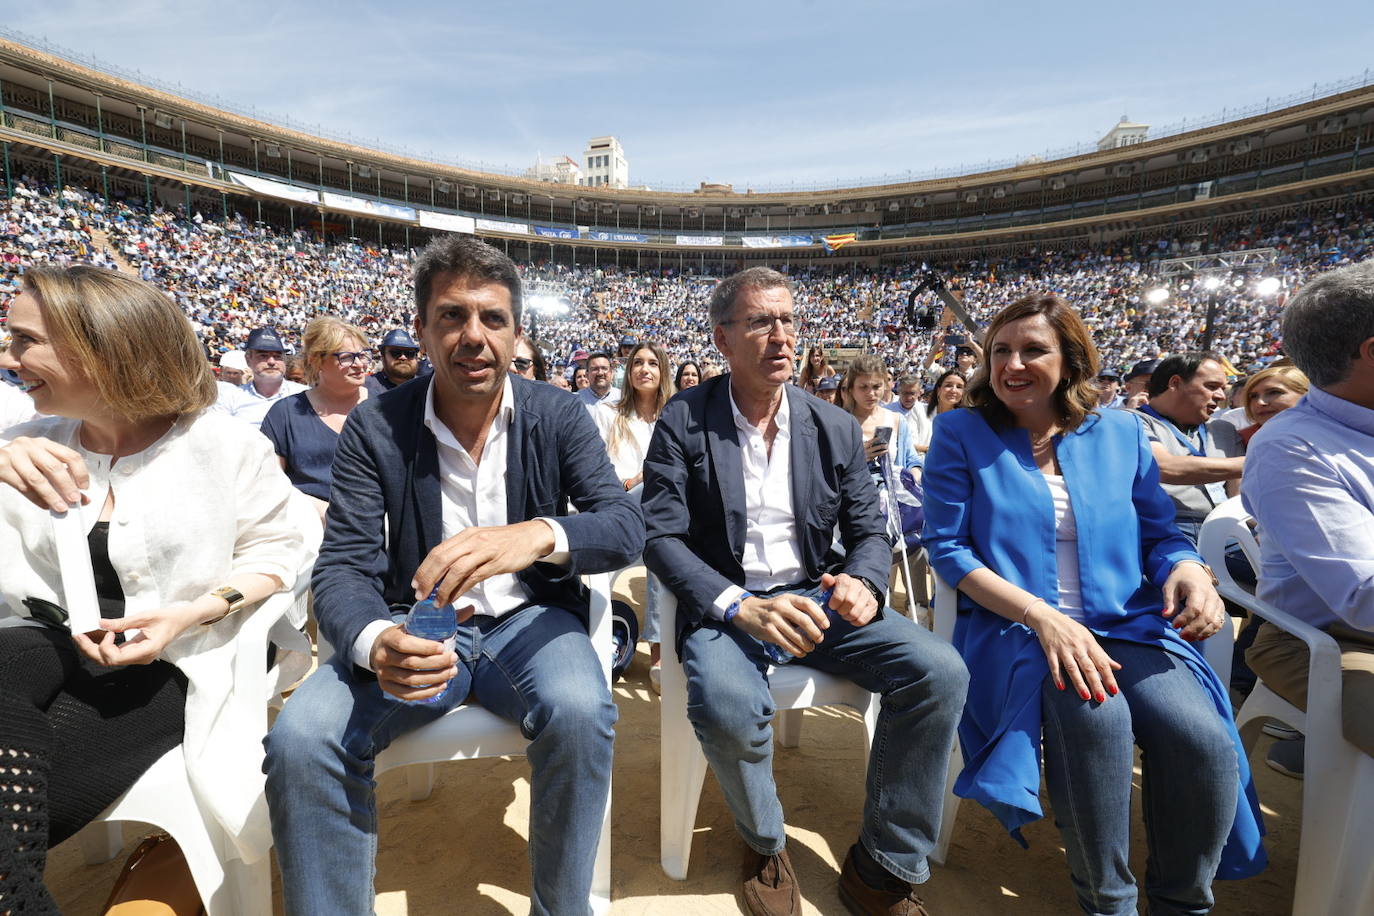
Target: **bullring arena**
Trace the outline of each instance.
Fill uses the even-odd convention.
[[[614,352],[622,337],[659,340],[672,363],[719,364],[704,306],[717,279],[754,265],[781,268],[794,282],[802,345],[825,348],[840,365],[862,352],[877,355],[895,375],[932,380],[959,326],[938,290],[920,284],[934,272],[978,323],[1035,289],[1055,290],[1079,308],[1109,371],[1208,343],[1242,375],[1279,354],[1278,322],[1286,300],[1316,272],[1368,258],[1374,239],[1374,82],[1367,75],[1118,147],[889,184],[761,191],[710,184],[679,191],[570,185],[416,158],[238,114],[21,36],[0,39],[0,126],[4,196],[0,198],[0,309],[8,311],[28,267],[93,262],[141,277],[168,291],[196,328],[212,362],[245,346],[250,330],[271,324],[294,351],[310,318],[327,312],[364,329],[378,348],[386,331],[411,324],[410,269],[414,254],[437,234],[473,234],[509,255],[521,271],[527,295],[526,327],[552,374],[571,375],[577,350]],[[415,774],[400,768],[380,776],[376,912],[385,916],[528,911],[529,767],[519,755],[439,763],[427,798],[411,800]],[[713,776],[708,775],[696,814],[689,874],[675,881],[660,866],[660,766],[666,755],[647,647],[643,645],[612,692],[618,709],[610,818],[609,913],[738,913],[735,826]],[[864,724],[855,709],[839,705],[806,708],[796,746],[777,748],[774,766],[806,913],[843,913],[833,887],[863,806]],[[1062,843],[1051,815],[1027,826],[1022,850],[984,807],[960,803],[947,854],[921,893],[933,913],[1048,916],[1075,911]],[[1215,883],[1216,913],[1261,916],[1295,913],[1305,784],[1262,765],[1273,738],[1261,736],[1251,752],[1270,865],[1257,877]],[[64,914],[98,914],[131,846],[150,828],[127,822],[118,854],[100,824],[50,852],[45,879]],[[642,611],[646,569],[634,564],[616,581],[614,597]],[[890,602],[929,620],[929,594],[911,596],[899,575]],[[1144,875],[1145,842],[1136,798],[1132,870]],[[272,868],[274,912],[282,912],[280,875]],[[218,913],[250,912],[232,903]]]

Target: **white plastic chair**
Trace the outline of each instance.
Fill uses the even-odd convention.
[[[1216,573],[1223,596],[1305,642],[1310,658],[1306,713],[1284,700],[1259,679],[1236,719],[1247,754],[1252,752],[1266,718],[1275,718],[1303,732],[1306,737],[1300,846],[1293,909],[1294,916],[1342,916],[1374,913],[1374,876],[1370,850],[1374,843],[1374,760],[1344,739],[1341,710],[1342,676],[1339,645],[1328,634],[1256,597],[1233,580],[1224,562],[1227,545],[1236,541],[1256,572],[1261,569],[1259,548],[1240,498],[1235,496],[1213,510],[1205,521],[1200,534],[1200,550]]]
[[[503,756],[524,756],[528,743],[517,725],[499,717],[475,703],[467,703],[453,709],[440,719],[400,737],[379,754],[375,762],[375,775],[406,766],[410,800],[421,801],[428,798],[433,790],[433,763]],[[591,593],[589,614],[591,643],[601,663],[603,675],[609,685],[612,644],[610,615],[611,573],[600,573],[585,577]],[[608,794],[594,869],[590,905],[593,913],[602,914],[610,910],[610,822],[611,800]],[[325,642],[321,641],[321,663],[332,654]]]
[[[237,855],[235,843],[213,816],[202,815],[190,784],[181,745],[161,756],[131,787],[100,814],[78,836],[86,864],[98,864],[115,858],[123,849],[122,822],[141,822],[160,828],[172,836],[183,852],[208,916],[230,916],[271,912],[270,856],[247,865]],[[309,565],[299,571],[294,591],[272,595],[247,614],[236,637],[234,702],[244,704],[239,714],[255,724],[252,734],[245,733],[241,740],[260,744],[267,730],[267,707],[294,678],[280,660],[269,670],[266,666],[268,642],[309,656],[309,640],[285,621],[297,610],[296,619],[304,620],[310,580]],[[74,540],[64,534],[57,537],[64,578],[92,577],[84,536]],[[76,512],[54,517],[54,527],[82,524]],[[19,623],[11,617],[0,625]],[[318,523],[313,509],[308,509],[310,517]]]
[[[936,847],[930,858],[940,865],[945,863],[961,798],[954,793],[954,785],[962,770],[963,760],[960,744],[956,739],[950,762],[945,799]],[[1201,647],[1203,656],[1216,673],[1224,686],[1229,683],[1234,637],[1234,629],[1229,615],[1225,615],[1222,629],[1204,642]],[[932,572],[935,581],[934,634],[952,643],[957,616],[957,591],[944,582],[940,576]],[[971,674],[975,679],[979,675],[974,670]]]
[[[677,597],[664,586],[660,608],[665,646],[662,654],[661,737],[661,865],[670,878],[685,881],[688,872],[692,834],[707,766],[705,757],[686,713],[687,691],[685,672],[671,641],[676,639]],[[800,739],[802,710],[812,707],[846,704],[863,715],[865,732],[864,763],[876,728],[880,697],[849,681],[799,665],[772,666],[769,673],[769,685],[777,715],[776,735],[782,747],[796,747]]]

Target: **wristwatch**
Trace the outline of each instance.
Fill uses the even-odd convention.
[[[884,607],[885,603],[885,597],[881,590],[871,581],[863,576],[852,576],[865,586],[872,594],[880,609]]]
[[[242,609],[247,603],[244,595],[232,586],[223,586],[209,593],[228,602],[228,609],[222,614],[210,620],[204,621],[202,625],[207,626],[217,623],[232,614]]]
[[[1184,560],[1183,562],[1191,563],[1199,566],[1206,571],[1210,578],[1214,588],[1219,585],[1219,581],[1211,566],[1205,563],[1194,560]]]
[[[732,622],[734,618],[739,612],[742,606],[742,602],[748,598],[754,597],[752,593],[742,592],[738,597],[727,606],[723,614],[723,621],[727,623]]]

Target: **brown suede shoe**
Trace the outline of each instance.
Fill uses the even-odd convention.
[[[753,916],[798,916],[801,912],[800,894],[794,871],[785,849],[773,856],[762,855],[746,845],[742,868],[744,909]]]
[[[931,916],[909,883],[889,875],[883,887],[876,888],[869,885],[861,878],[853,861],[852,848],[846,857],[838,884],[839,897],[849,912],[858,916]]]

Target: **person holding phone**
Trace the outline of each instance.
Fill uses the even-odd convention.
[[[0,911],[19,913],[57,912],[42,879],[47,849],[76,833],[132,785],[161,756],[181,743],[201,785],[208,771],[216,786],[212,797],[200,798],[203,808],[243,828],[240,837],[265,849],[270,840],[261,807],[260,746],[214,730],[233,687],[230,664],[205,664],[200,653],[215,649],[220,660],[252,604],[293,585],[298,570],[312,561],[321,534],[288,510],[295,493],[265,437],[239,420],[205,411],[216,400],[216,385],[191,324],[164,292],[120,273],[89,267],[30,269],[7,317],[13,343],[0,357],[0,368],[14,371],[42,418],[8,429],[0,438],[0,619],[0,631],[0,796],[11,800],[0,806]],[[50,512],[78,513],[87,537],[101,622],[97,631],[71,633]],[[158,385],[147,384],[149,366],[157,366]]]

